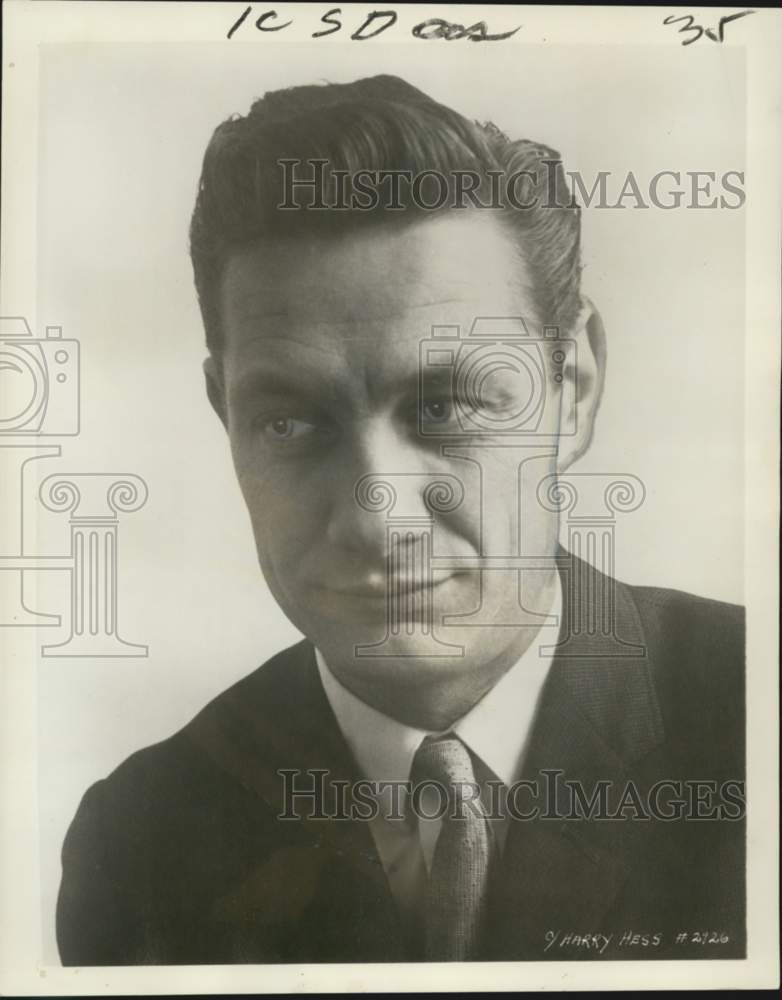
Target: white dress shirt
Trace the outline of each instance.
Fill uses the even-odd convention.
[[[552,654],[542,652],[542,646],[552,646],[557,640],[562,601],[561,583],[556,573],[555,592],[549,612],[551,625],[541,629],[535,640],[520,658],[473,708],[445,731],[455,733],[505,786],[510,786],[519,776],[540,693],[551,664]],[[409,780],[413,759],[423,739],[429,735],[439,735],[401,723],[368,705],[343,686],[329,669],[320,651],[316,649],[317,665],[325,692],[343,735],[362,774],[371,782],[405,782]],[[403,820],[388,819],[390,798],[382,799],[379,815],[369,823],[392,892],[403,913],[411,914],[416,911],[441,827],[441,820],[420,818],[416,829]],[[507,820],[491,820],[499,848],[503,848]],[[431,808],[423,796],[422,811],[434,813],[438,802]]]

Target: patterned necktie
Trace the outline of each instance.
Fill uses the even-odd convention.
[[[435,782],[442,787],[441,795],[448,807],[442,818],[442,826],[435,848],[424,902],[425,956],[428,961],[464,961],[475,957],[486,907],[490,863],[494,853],[493,834],[485,817],[485,811],[479,800],[470,801],[476,780],[469,752],[459,738],[450,733],[442,737],[424,739],[415,756],[411,772],[411,783]]]

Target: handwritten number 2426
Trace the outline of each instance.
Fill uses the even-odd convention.
[[[689,45],[701,38],[704,33],[714,42],[722,43],[724,39],[724,28],[727,23],[753,13],[750,9],[737,13],[720,18],[716,33],[710,28],[705,28],[695,23],[693,16],[688,14],[680,16],[670,15],[663,19],[665,25],[676,24],[683,21],[688,23],[681,25],[678,33],[693,32],[694,34],[682,41],[682,45]]]

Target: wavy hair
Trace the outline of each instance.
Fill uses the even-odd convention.
[[[316,229],[326,233],[366,224],[406,224],[427,215],[400,185],[403,210],[280,211],[283,198],[281,160],[326,160],[329,178],[332,171],[409,171],[414,175],[433,170],[451,180],[460,171],[471,171],[481,178],[475,196],[485,195],[492,174],[525,176],[524,208],[507,201],[505,188],[495,214],[510,230],[533,279],[535,303],[540,317],[566,331],[572,327],[580,307],[580,213],[572,199],[558,153],[545,145],[525,139],[513,141],[492,123],[471,121],[396,76],[381,75],[345,84],[303,86],[269,92],[253,103],[247,116],[234,115],[216,128],[206,149],[190,229],[190,250],[196,288],[210,352],[219,356],[222,339],[219,296],[223,265],[232,253],[258,240]]]

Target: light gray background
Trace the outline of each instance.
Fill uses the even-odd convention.
[[[56,324],[82,344],[82,434],[63,441],[63,459],[40,461],[41,477],[54,471],[136,472],[150,484],[149,504],[120,524],[119,619],[122,637],[150,645],[148,659],[40,660],[40,794],[44,959],[56,962],[52,921],[62,839],[84,789],[135,750],[170,735],[219,692],[299,636],[270,598],[257,568],[248,519],[233,478],[227,443],[202,390],[203,336],[187,253],[187,228],[204,148],[215,125],[270,88],[321,81],[343,81],[382,72],[397,73],[462,113],[554,146],[589,182],[600,169],[614,172],[613,192],[631,169],[642,184],[659,171],[744,169],[744,80],[742,52],[733,49],[503,46],[466,44],[436,51],[422,44],[346,43],[329,40],[307,44],[228,47],[223,44],[45,47],[40,82],[39,325]],[[668,586],[741,603],[743,590],[743,488],[744,212],[638,209],[584,211],[584,290],[601,308],[610,342],[608,381],[592,449],[574,471],[631,472],[647,485],[647,502],[619,522],[616,574],[627,582]],[[67,516],[39,512],[40,552],[66,552]],[[38,584],[37,610],[67,613],[63,574],[50,574]],[[45,641],[65,638],[53,628]]]

